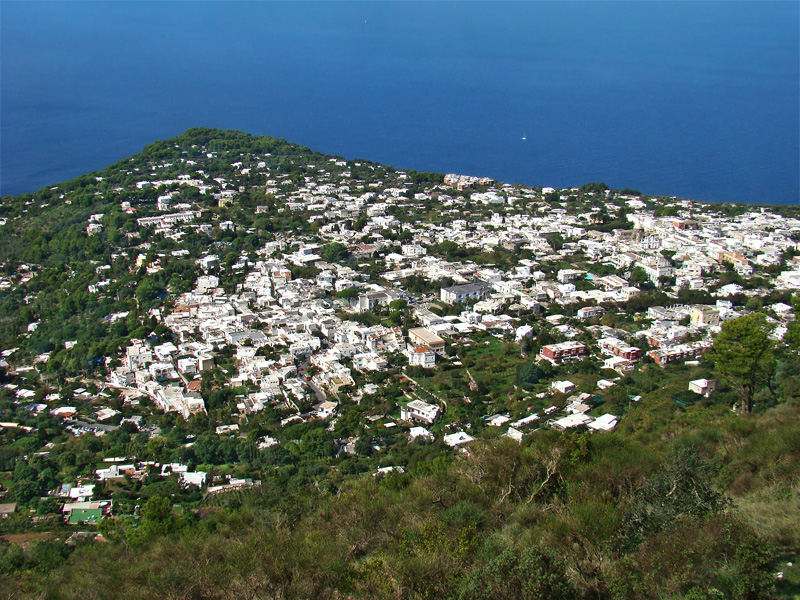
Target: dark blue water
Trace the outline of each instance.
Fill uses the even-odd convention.
[[[193,126],[231,128],[282,137],[323,152],[384,162],[402,168],[491,176],[504,181],[558,187],[602,180],[613,187],[705,200],[795,204],[800,202],[800,5],[796,2],[316,3],[123,3],[17,2],[0,2],[0,194],[18,194],[98,169]]]

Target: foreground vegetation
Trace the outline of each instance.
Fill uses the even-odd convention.
[[[766,598],[781,591],[794,596],[800,589],[797,573],[785,564],[796,560],[800,539],[800,434],[800,397],[796,395],[756,416],[743,418],[718,405],[683,407],[669,401],[634,407],[619,431],[601,435],[540,431],[520,445],[506,438],[480,440],[471,446],[469,455],[424,460],[431,449],[422,443],[414,448],[421,459],[405,474],[342,476],[334,468],[317,481],[293,486],[291,470],[277,469],[259,488],[229,496],[190,515],[177,515],[157,495],[149,500],[139,523],[103,523],[107,543],[81,545],[67,558],[59,542],[36,542],[24,549],[3,545],[3,585],[10,597],[73,598],[656,598]]]

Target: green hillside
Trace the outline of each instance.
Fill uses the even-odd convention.
[[[705,205],[592,183],[563,191],[482,181],[460,189],[441,174],[404,171],[368,161],[326,156],[284,140],[197,127],[98,172],[0,202],[0,596],[9,598],[496,599],[690,600],[800,598],[800,298],[790,285],[798,263],[797,210]],[[444,336],[433,367],[417,365],[410,330],[424,325]],[[448,304],[439,292],[465,280],[492,287],[481,297]],[[414,400],[439,410],[435,422],[409,421],[403,411]],[[668,363],[657,352],[682,345],[703,350]],[[550,360],[546,351],[561,344],[581,349],[581,356]],[[690,244],[715,257],[697,273]],[[633,358],[613,363],[609,337]],[[715,384],[705,396],[689,390],[698,380]],[[412,425],[426,426],[425,435],[410,439]],[[473,440],[461,446],[449,441],[454,433]],[[584,414],[577,427],[561,419]]]

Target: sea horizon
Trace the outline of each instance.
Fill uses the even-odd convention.
[[[94,3],[9,1],[1,5],[2,84],[0,94],[0,196],[24,194],[101,169],[192,127],[214,127],[282,138],[320,152],[382,163],[401,169],[485,176],[514,185],[566,188],[600,180],[615,189],[636,189],[647,195],[685,198],[697,201],[800,205],[800,61],[798,57],[800,4],[787,2],[639,3],[612,2],[458,3]]]

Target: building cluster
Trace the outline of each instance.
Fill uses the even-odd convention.
[[[213,249],[196,260],[203,272],[192,291],[178,296],[170,314],[158,315],[175,336],[175,342],[152,348],[144,342],[134,342],[111,380],[116,385],[137,387],[165,410],[175,410],[187,417],[204,409],[198,381],[214,364],[215,352],[233,345],[236,370],[229,382],[252,390],[236,403],[242,414],[260,411],[267,404],[297,412],[297,418],[336,416],[339,393],[354,386],[353,371],[367,373],[385,370],[396,353],[403,353],[410,365],[433,369],[444,356],[447,341],[461,339],[478,330],[520,340],[532,334],[535,328],[517,323],[520,313],[561,312],[543,321],[566,341],[542,346],[539,357],[556,365],[590,356],[601,358],[603,367],[621,373],[631,371],[645,355],[660,365],[703,355],[711,346],[710,338],[723,320],[738,316],[727,297],[750,292],[737,285],[719,288],[717,305],[675,305],[648,309],[648,326],[633,335],[628,331],[595,332],[593,344],[570,339],[581,332],[575,321],[587,323],[623,306],[640,293],[642,279],[633,281],[636,268],[652,286],[666,290],[707,289],[725,268],[747,278],[758,268],[781,264],[783,253],[798,246],[791,233],[799,224],[759,209],[735,218],[716,216],[689,202],[676,202],[678,216],[657,217],[641,197],[623,197],[613,202],[600,195],[586,214],[571,214],[567,202],[576,190],[562,190],[559,203],[545,203],[542,196],[556,191],[495,184],[492,180],[452,175],[424,194],[407,195],[405,175],[400,172],[395,181],[351,185],[348,171],[336,175],[316,166],[316,176],[308,176],[295,190],[286,191],[286,181],[265,171],[265,189],[289,211],[308,211],[319,225],[318,238],[279,236],[260,250],[257,261],[243,253],[230,267],[246,277],[233,293],[225,292],[219,278],[226,276]],[[529,251],[509,269],[445,258],[430,251],[444,242],[467,251]],[[359,324],[356,314],[387,310],[398,300],[409,306],[417,328]],[[168,236],[199,228],[194,211],[140,217],[140,226],[157,226]],[[342,243],[352,258],[370,260],[384,266],[378,281],[351,264],[323,260],[325,244]],[[398,219],[397,209],[411,210],[434,198],[441,204],[443,224]],[[603,213],[618,214],[624,209],[629,228],[603,232],[591,228]],[[403,286],[411,278],[450,282],[433,295],[416,295]],[[441,316],[429,309],[435,304],[464,306],[460,314]],[[797,260],[778,279],[778,284],[794,289]],[[315,267],[314,278],[292,278],[292,267]],[[236,189],[215,194],[221,207],[236,201]],[[397,246],[386,232],[402,232],[405,241]],[[476,220],[474,206],[493,206]],[[597,274],[585,264],[602,265],[609,274]],[[220,231],[236,226],[229,221],[213,224]],[[448,186],[466,193],[460,196],[447,195]],[[363,220],[359,231],[350,227],[354,218]],[[345,301],[336,297],[347,289],[353,291]],[[313,411],[297,408],[311,403]]]
[[[286,213],[302,211],[318,226],[318,236],[277,235],[254,256],[244,252],[223,266],[218,243],[194,260],[202,272],[191,291],[178,295],[170,312],[153,315],[173,333],[173,342],[155,345],[135,339],[108,380],[111,385],[139,390],[165,411],[176,411],[186,418],[206,410],[202,390],[202,374],[215,367],[215,355],[232,346],[235,369],[229,385],[249,390],[236,399],[240,416],[259,411],[269,404],[302,419],[336,417],[340,393],[353,390],[355,372],[366,374],[385,370],[400,353],[411,366],[433,369],[446,357],[446,344],[481,330],[520,341],[535,334],[533,326],[518,323],[520,314],[552,313],[540,323],[564,341],[542,346],[537,357],[557,365],[592,356],[601,359],[603,368],[625,374],[645,356],[660,365],[705,354],[722,321],[739,316],[728,297],[760,294],[734,283],[716,289],[717,304],[650,307],[645,327],[635,331],[588,331],[586,326],[623,307],[638,295],[643,281],[671,293],[680,288],[709,289],[726,269],[745,279],[759,269],[786,265],[775,279],[775,286],[800,290],[800,260],[784,261],[785,253],[798,245],[792,234],[800,224],[759,209],[731,218],[686,201],[675,201],[670,216],[656,216],[645,197],[597,195],[584,214],[568,209],[578,190],[537,189],[499,184],[491,180],[451,174],[424,193],[409,194],[410,178],[398,171],[388,180],[354,180],[350,170],[375,167],[332,159],[330,165],[308,164],[303,180],[290,179],[260,161],[248,167],[233,162],[231,176],[211,179],[190,160],[192,173],[171,179],[158,176],[135,183],[138,190],[174,190],[159,194],[155,213],[136,219],[139,227],[155,227],[158,234],[179,241],[186,234],[237,231],[230,219],[200,223],[201,212],[181,200],[175,184],[212,195],[220,208],[232,205],[244,189],[236,179],[258,175],[272,204],[255,206],[256,214],[269,214],[277,205]],[[502,250],[527,253],[508,269],[467,260],[451,260],[434,251],[445,243],[469,253]],[[363,325],[359,313],[391,310],[398,300],[410,308],[414,326]],[[323,257],[326,244],[343,244],[350,258],[384,266],[378,278],[348,262],[327,262]],[[412,212],[433,200],[439,203],[442,223],[399,218],[399,211]],[[628,227],[605,232],[594,227],[605,215],[625,215]],[[415,294],[404,285],[414,278],[439,285],[436,294]],[[141,253],[136,265],[156,273],[164,262],[186,251],[178,250],[143,263]],[[111,284],[101,264],[89,292],[100,293]],[[437,303],[441,306],[461,305],[462,311],[444,316],[430,308]],[[105,214],[95,214],[88,221],[92,233],[102,230]],[[229,273],[245,277],[233,291],[223,284]],[[292,268],[314,267],[314,277],[292,277]],[[595,341],[576,340],[583,328]],[[390,233],[402,234],[402,243],[395,243]],[[125,212],[138,210],[126,201]]]
[[[140,461],[130,457],[105,458],[102,466],[95,469],[93,480],[79,479],[76,485],[66,484],[49,492],[46,497],[57,502],[60,509],[63,522],[74,525],[96,524],[114,512],[114,499],[98,497],[98,487],[106,483],[113,484],[122,480],[138,482],[154,482],[170,477],[175,477],[183,488],[202,490],[207,494],[218,494],[249,487],[260,486],[260,481],[247,478],[237,478],[230,475],[222,476],[218,475],[214,476],[206,472],[193,470],[187,465],[180,463],[168,463],[164,464],[153,461]]]
[[[173,261],[191,259],[201,275],[148,315],[168,331],[170,340],[133,339],[120,357],[109,357],[108,386],[144,394],[160,409],[188,419],[208,411],[210,373],[225,365],[226,385],[236,391],[235,411],[216,428],[219,435],[237,435],[239,424],[269,406],[281,412],[281,426],[312,419],[337,419],[343,403],[380,389],[369,378],[403,363],[430,370],[458,362],[448,351],[480,331],[524,347],[544,331],[549,338],[530,359],[558,366],[590,358],[620,377],[646,359],[660,365],[700,357],[712,347],[712,337],[726,320],[741,316],[744,299],[760,300],[765,290],[741,284],[768,270],[772,289],[800,290],[800,261],[797,257],[800,220],[784,218],[760,208],[732,217],[688,201],[675,201],[668,217],[654,199],[596,194],[574,211],[579,190],[511,186],[472,177],[447,175],[442,183],[420,191],[405,173],[393,171],[383,179],[352,174],[374,171],[375,166],[339,160],[301,165],[303,175],[281,173],[263,157],[229,164],[231,175],[212,178],[198,168],[201,159],[182,161],[188,173],[172,179],[158,173],[176,165],[153,165],[152,177],[139,172],[134,192],[158,191],[156,205],[122,202],[121,211],[137,215],[136,224],[173,243],[166,250],[143,244],[130,271],[157,273]],[[490,416],[488,425],[507,427],[506,434],[517,440],[537,427],[613,429],[618,418],[610,414],[590,416],[591,402],[570,381],[546,382],[554,404],[541,414]],[[266,219],[302,214],[315,234],[279,232],[257,250],[233,250],[225,235],[242,232],[226,211],[245,193],[256,190],[264,200],[252,210]],[[436,432],[447,414],[446,403],[407,395],[400,408],[400,419],[410,425],[409,439],[428,439],[441,432],[443,443],[460,448],[471,441],[470,422]],[[206,473],[189,473],[183,465],[153,465],[131,461],[98,469],[98,480],[140,477],[156,468],[179,475],[185,485],[207,485]],[[61,406],[58,415],[76,436],[88,432],[102,435],[115,415],[105,412],[90,419]],[[613,317],[625,311],[644,289],[661,289],[671,301],[641,311],[624,328]],[[105,294],[114,287],[109,265],[99,264],[89,294]],[[712,290],[713,305],[679,301],[681,290]],[[776,324],[775,336],[794,315],[781,303],[766,307]],[[87,224],[87,235],[97,235],[111,227],[110,214],[94,214]],[[180,196],[187,189],[216,204],[214,211],[203,211]],[[198,235],[209,242],[198,256],[181,247],[181,240]],[[330,259],[331,247],[345,247],[347,260]],[[626,226],[607,231],[601,225],[615,217]],[[88,499],[72,510],[101,511]],[[599,391],[614,385],[615,379],[597,381]],[[420,218],[434,204],[437,219]],[[231,481],[215,487],[253,485],[245,481]],[[699,379],[697,393],[714,391]],[[133,249],[112,255],[123,261]],[[209,149],[208,160],[221,160]],[[135,243],[136,231],[124,234]],[[262,439],[265,448],[277,441]]]

